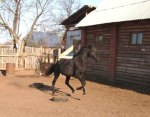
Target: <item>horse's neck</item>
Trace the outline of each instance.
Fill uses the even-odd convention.
[[[84,62],[86,63],[88,57],[87,53],[89,52],[85,52],[82,56],[83,57],[81,57]]]
[[[83,64],[86,63],[88,56],[88,51],[86,50],[81,52],[80,53],[77,57],[74,58],[80,59],[80,62],[81,60]]]

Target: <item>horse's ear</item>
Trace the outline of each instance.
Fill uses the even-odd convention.
[[[94,49],[94,44],[89,44],[87,47],[87,48],[92,49]]]
[[[91,44],[88,44],[87,47],[89,49],[91,49]]]

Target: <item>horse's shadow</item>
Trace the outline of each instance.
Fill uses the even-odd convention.
[[[53,94],[49,92],[52,92],[52,86],[49,86],[42,83],[34,83],[29,85],[30,88],[34,88],[39,90],[45,93],[47,93],[51,95]],[[77,100],[81,100],[79,98],[75,98],[71,96],[71,94],[61,91],[60,88],[55,88],[54,91],[55,89],[55,93],[59,94],[60,96],[62,93],[71,98]]]
[[[35,88],[46,93],[48,93],[52,95],[52,94],[48,92],[51,91],[52,91],[52,86],[49,86],[42,83],[32,83],[34,84],[30,84],[29,87],[31,88]],[[55,88],[55,90],[54,88],[55,92],[60,94],[61,93],[66,93],[61,91],[60,92],[60,88]]]

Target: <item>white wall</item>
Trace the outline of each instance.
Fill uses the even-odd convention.
[[[81,30],[71,30],[67,32],[66,46],[66,49],[70,47],[72,44],[73,46],[73,42],[74,38],[76,40],[81,40]]]

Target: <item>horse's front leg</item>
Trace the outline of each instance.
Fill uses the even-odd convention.
[[[85,78],[85,73],[83,72],[82,76],[84,83],[84,85],[86,85]],[[83,86],[79,86],[81,87],[76,88],[76,90],[80,90],[84,87]]]
[[[73,87],[69,84],[70,76],[66,76],[66,80],[65,83],[72,91],[73,94],[75,91]]]
[[[55,93],[55,88],[54,88],[57,80],[59,76],[60,73],[56,74],[54,74],[54,78],[52,82],[52,95],[56,94]]]

